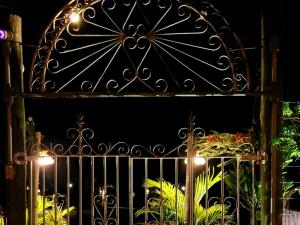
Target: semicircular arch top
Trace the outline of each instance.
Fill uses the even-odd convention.
[[[61,93],[68,92],[112,94],[141,93],[156,93],[160,94],[181,93],[215,93],[240,92],[247,91],[249,87],[249,71],[244,51],[239,40],[229,27],[226,21],[212,5],[205,3],[199,3],[195,6],[181,1],[171,0],[74,0],[67,3],[48,25],[41,38],[33,59],[30,74],[30,90],[34,93]],[[77,17],[79,21],[73,21]]]

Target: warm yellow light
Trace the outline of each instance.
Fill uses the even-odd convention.
[[[204,165],[206,161],[205,160],[203,157],[197,156],[196,156],[194,160],[194,163],[197,165]]]
[[[200,156],[196,156],[194,159],[194,164],[197,165],[204,165],[206,162],[204,158]],[[187,157],[184,161],[185,164],[187,164]]]
[[[54,159],[52,157],[46,156],[41,156],[43,157],[39,157],[38,162],[40,166],[45,166],[54,164]]]
[[[80,17],[79,13],[73,12],[72,12],[69,17],[71,22],[74,23],[78,23],[80,21]]]
[[[45,166],[54,164],[54,159],[47,154],[47,151],[42,151],[41,150],[40,155],[38,159],[38,162],[40,166]]]

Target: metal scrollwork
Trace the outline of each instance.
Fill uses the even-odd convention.
[[[203,145],[203,140],[206,140],[208,136],[206,136],[205,130],[199,127],[191,128],[181,128],[178,132],[179,144],[172,148],[163,144],[154,144],[147,146],[137,144],[131,145],[125,142],[108,143],[98,142],[94,141],[95,134],[92,129],[84,127],[83,117],[80,117],[77,123],[78,127],[74,128],[69,128],[66,133],[68,140],[72,141],[66,146],[62,144],[50,144],[49,151],[55,156],[81,156],[85,157],[92,156],[129,156],[134,158],[145,157],[185,157],[187,153],[188,142],[192,137],[193,149],[194,151],[201,155],[205,152],[204,157],[210,157],[212,156],[217,157],[227,155],[237,157],[244,157],[243,160],[251,159],[252,160],[258,160],[258,157],[254,147],[251,142],[250,137],[235,147],[226,148],[221,151],[217,151],[215,145],[208,145],[210,146]]]
[[[53,19],[42,36],[34,57],[30,74],[30,87],[33,92],[66,92],[105,93],[112,94],[125,93],[133,90],[144,93],[171,93],[180,92],[189,93],[210,91],[223,92],[237,92],[246,91],[249,87],[249,71],[242,45],[225,20],[212,6],[206,3],[201,3],[196,7],[179,1],[163,0],[128,0],[124,1],[106,0],[77,1],[71,0]],[[81,21],[73,22],[74,12]]]
[[[100,225],[105,224],[109,224],[114,225],[112,224],[117,224],[116,215],[115,217],[116,209],[117,199],[112,187],[108,185],[106,188],[101,188],[100,186],[98,194],[94,196],[94,206],[96,213],[94,221],[93,225],[94,224],[98,224]]]

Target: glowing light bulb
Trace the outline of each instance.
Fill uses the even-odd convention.
[[[204,165],[206,161],[205,160],[203,157],[197,156],[196,158],[195,156],[194,163],[197,165]]]
[[[79,13],[73,12],[72,12],[69,17],[71,22],[74,23],[78,23],[80,21],[80,17]]]
[[[194,159],[194,164],[197,165],[204,165],[206,162],[204,158],[200,156],[196,156]],[[186,160],[185,158],[184,163],[187,164],[187,159]]]
[[[52,157],[48,156],[43,156],[39,157],[38,161],[39,165],[43,166],[50,165],[54,164],[54,159]]]
[[[40,155],[38,159],[38,164],[41,166],[45,166],[54,164],[54,159],[48,155],[47,151],[42,151],[41,150]]]

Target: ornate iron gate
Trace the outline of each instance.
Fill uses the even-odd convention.
[[[72,0],[55,16],[43,34],[33,60],[30,77],[31,98],[98,98],[111,96],[115,97],[184,96],[199,96],[216,95],[245,96],[250,89],[249,70],[245,52],[239,40],[229,27],[226,21],[214,7],[206,2],[193,3],[171,0],[138,0],[134,1],[94,0]],[[210,155],[201,154],[205,163],[200,170],[195,168],[192,160],[199,149],[199,140],[204,134],[202,129],[187,128],[178,131],[183,144],[172,148],[157,144],[147,147],[139,145],[130,145],[123,142],[93,145],[89,142],[94,136],[92,130],[84,128],[79,121],[79,127],[70,130],[73,141],[67,148],[62,143],[45,147],[55,160],[54,171],[42,167],[41,189],[43,204],[42,218],[45,222],[47,215],[52,215],[52,221],[58,222],[60,206],[66,207],[67,224],[72,224],[74,219],[76,224],[185,224],[241,224],[241,215],[246,216],[254,225],[257,200],[256,191],[256,162],[260,162],[262,157],[257,154],[251,144],[246,141],[230,153]],[[35,159],[32,151],[25,155],[16,155],[15,162],[22,163],[30,158]],[[46,208],[45,196],[53,192],[53,205]],[[29,182],[29,191],[35,190],[32,177]],[[75,206],[78,211],[72,218],[71,206]],[[40,142],[32,147],[43,147]],[[184,183],[186,190],[179,189]],[[65,197],[59,197],[58,193],[63,193]],[[239,193],[242,186],[245,193]],[[30,171],[35,167],[31,162]]]
[[[40,220],[51,221],[55,224],[60,223],[65,219],[67,224],[185,224],[186,189],[193,196],[189,203],[191,211],[188,224],[245,224],[246,217],[250,224],[255,224],[255,216],[259,201],[257,195],[257,165],[263,158],[256,154],[252,145],[247,138],[239,136],[239,147],[229,149],[233,155],[216,156],[206,155],[203,151],[204,142],[198,141],[206,136],[202,128],[183,128],[177,133],[183,144],[168,150],[162,143],[147,147],[140,145],[131,146],[122,141],[114,144],[97,143],[93,142],[94,134],[93,130],[83,127],[83,121],[78,121],[78,128],[72,128],[67,131],[70,143],[67,147],[61,144],[53,144],[47,146],[39,142],[33,144],[29,152],[31,156],[20,154],[15,155],[15,163],[22,164],[31,161],[29,165],[31,173],[29,177],[28,190],[31,204],[32,205],[35,188],[39,188],[43,202],[37,215]],[[36,176],[32,172],[37,160],[46,157],[53,157],[55,164],[49,167],[41,166],[41,179],[38,187],[33,186]],[[192,149],[193,155],[187,156],[188,148]],[[187,176],[194,182],[187,183]],[[204,147],[208,151],[217,149]],[[197,165],[195,160],[200,160],[201,163]],[[63,210],[66,216],[62,219]],[[194,143],[191,147],[188,143]],[[77,213],[73,213],[76,208]]]

